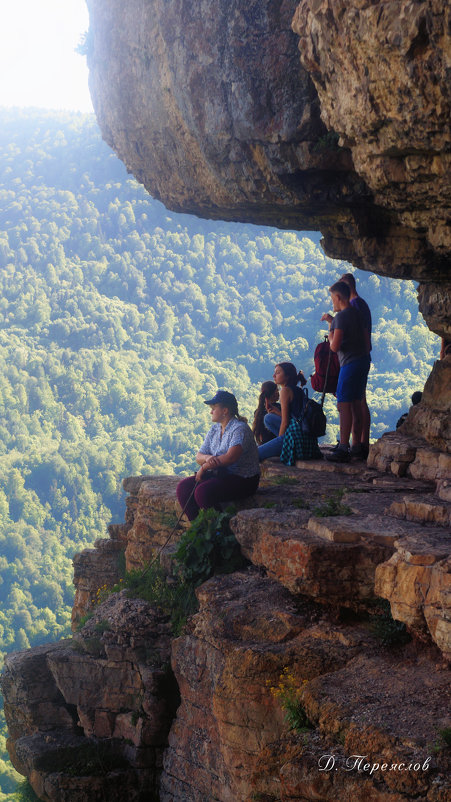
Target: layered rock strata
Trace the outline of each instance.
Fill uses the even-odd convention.
[[[366,610],[377,595],[391,602],[394,617],[408,624],[419,637],[431,636],[447,656],[451,655],[451,577],[448,556],[451,513],[451,494],[447,486],[451,468],[450,457],[421,441],[412,441],[398,431],[387,435],[371,447],[368,463],[376,468],[362,468],[361,464],[340,465],[324,462],[299,462],[297,468],[287,469],[275,461],[267,467],[257,495],[239,505],[240,510],[233,522],[233,529],[246,557],[295,594],[301,593],[323,603]],[[142,567],[159,552],[162,560],[170,555],[187,524],[183,522],[174,530],[179,510],[175,496],[177,477],[134,477],[124,480],[124,487],[128,491],[125,528],[110,527],[110,540],[97,540],[96,549],[84,551],[74,557],[74,582],[76,590],[73,614],[74,630],[83,617],[97,606],[99,598],[98,589],[117,583],[124,565],[129,569]],[[324,495],[341,490],[347,492],[347,506],[353,515],[314,516],[311,511]],[[408,582],[401,579],[411,562],[417,566]],[[99,574],[103,554],[112,555],[111,562],[105,561],[105,579]],[[423,569],[423,580],[419,589],[417,572],[425,560],[428,567]],[[411,558],[405,546],[406,538],[416,554]],[[378,593],[373,589],[378,574]],[[425,588],[432,575],[435,580]],[[428,558],[421,557],[423,548]]]
[[[364,252],[359,259],[368,261],[374,244],[373,269],[391,274],[392,254],[383,247],[392,237],[399,240],[407,265],[406,274],[428,281],[448,277],[451,228],[449,223],[450,191],[449,175],[451,163],[450,138],[449,47],[449,12],[440,0],[388,2],[349,2],[345,0],[328,0],[318,3],[311,0],[300,0],[294,17],[293,28],[298,35],[301,62],[314,81],[320,101],[322,118],[328,128],[340,133],[340,143],[350,148],[356,170],[371,190],[375,204],[386,209],[388,213],[382,237],[362,243]],[[331,240],[328,247],[345,258],[346,243]],[[354,254],[351,249],[348,260],[354,261]]]
[[[270,461],[257,495],[233,518],[233,528],[253,566],[228,576],[214,578],[198,589],[199,611],[175,640],[166,614],[146,602],[127,598],[124,590],[105,599],[72,640],[10,655],[3,680],[11,759],[43,800],[90,802],[100,798],[174,802],[249,802],[256,798],[272,802],[310,798],[375,800],[381,802],[421,799],[428,802],[443,802],[449,795],[449,757],[439,733],[451,725],[449,670],[446,660],[451,661],[451,571],[448,521],[451,503],[435,494],[436,482],[394,476],[358,464],[342,465],[309,462],[290,469]],[[170,534],[172,520],[156,515],[174,510],[174,477],[141,477],[124,482],[129,492],[126,527],[110,527],[110,539],[122,542],[123,549],[139,542],[147,555],[156,553]],[[290,732],[284,716],[284,705],[294,692],[297,709],[308,723],[304,733]],[[395,619],[405,622],[414,639],[405,645],[385,646],[398,636],[398,626],[386,615],[383,599],[389,600]],[[98,548],[84,553],[83,562],[87,585],[99,576]],[[360,755],[368,768],[358,767],[351,756]],[[137,542],[132,535],[136,521],[140,534]],[[334,770],[324,770],[326,754]]]
[[[162,802],[251,800],[263,799],[267,802],[310,799],[330,800],[369,799],[380,802],[414,799],[443,800],[450,791],[447,754],[431,759],[426,744],[434,742],[437,727],[448,725],[451,699],[448,670],[438,670],[431,658],[382,649],[368,628],[357,623],[331,622],[324,610],[304,599],[295,600],[274,582],[251,571],[209,581],[199,592],[200,612],[194,617],[192,632],[174,642],[172,663],[183,697],[169,737],[169,747],[165,753],[160,793]],[[302,706],[310,723],[304,733],[290,736],[280,704],[270,689],[291,684],[301,689]],[[417,771],[388,770],[393,764],[417,765]],[[357,754],[369,768],[357,771]],[[329,772],[319,769],[329,764]]]
[[[9,658],[2,681],[10,737],[8,744],[11,760],[16,769],[27,776],[39,798],[53,802],[81,802],[105,798],[118,802],[158,798],[158,782],[163,752],[172,720],[179,701],[179,693],[169,665],[171,637],[168,619],[144,601],[125,599],[123,593],[112,596],[99,607],[91,619],[75,636],[74,640],[14,654]]]
[[[103,136],[141,183],[171,209],[216,218],[322,231],[326,253],[382,275],[419,280],[419,306],[430,329],[451,340],[451,288],[449,267],[451,252],[450,179],[449,9],[439,0],[378,0],[371,2],[292,0],[205,0],[192,6],[191,0],[131,0],[89,0],[88,66],[94,106]],[[423,403],[409,417],[409,435],[423,438],[440,449],[451,451],[451,361],[434,369]]]
[[[329,254],[387,275],[442,281],[447,277],[450,251],[449,118],[447,13],[439,0],[391,2],[347,2],[208,0],[194,5],[186,0],[121,3],[117,0],[89,0],[90,26],[88,61],[93,102],[103,135],[136,177],[170,208],[207,217],[256,222],[300,229],[322,229]]]

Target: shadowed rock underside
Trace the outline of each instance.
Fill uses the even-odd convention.
[[[419,307],[431,331],[451,339],[450,216],[450,9],[439,0],[398,0],[377,2],[338,0],[203,0],[194,4],[189,0],[88,0],[90,15],[88,58],[92,99],[103,136],[140,182],[169,208],[210,218],[267,224],[303,230],[321,230],[326,253],[382,275],[419,280]],[[411,432],[451,452],[450,409],[435,395],[423,404]],[[451,364],[446,365],[445,383],[451,387]]]

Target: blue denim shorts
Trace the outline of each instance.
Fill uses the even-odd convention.
[[[370,364],[370,355],[365,355],[341,367],[339,374],[336,394],[337,402],[350,402],[363,399],[364,398]]]

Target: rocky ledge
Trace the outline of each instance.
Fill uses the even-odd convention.
[[[447,13],[439,0],[356,1],[332,0],[203,0],[193,6],[191,0],[130,0],[88,0],[90,27],[87,51],[92,99],[103,136],[138,179],[170,208],[211,218],[248,221],[298,229],[321,229],[329,254],[377,272],[433,282],[449,281],[449,133],[450,105],[447,68],[449,41]]]
[[[102,135],[139,181],[169,208],[210,218],[267,224],[299,230],[321,230],[326,253],[381,275],[419,280],[419,307],[431,331],[451,340],[450,118],[449,67],[449,10],[441,0],[204,0],[193,4],[192,0],[88,0],[90,24],[87,49],[91,94]],[[409,437],[421,437],[444,452],[451,453],[451,357],[435,365],[422,402],[409,418]]]
[[[104,795],[113,800],[180,802],[278,802],[304,799],[445,802],[451,793],[449,748],[441,735],[451,726],[449,668],[451,660],[451,571],[449,527],[451,501],[442,497],[444,480],[397,476],[360,464],[338,465],[318,461],[287,468],[269,461],[258,493],[238,511],[231,524],[250,565],[237,573],[212,578],[197,590],[199,609],[175,639],[168,615],[153,604],[117,592],[96,605],[97,588],[116,580],[125,566],[136,567],[163,548],[164,562],[170,566],[172,542],[166,542],[176,520],[175,477],[134,477],[123,482],[128,491],[126,524],[108,529],[110,537],[75,558],[77,594],[74,621],[88,611],[92,617],[74,629],[74,639],[10,655],[2,682],[10,736],[8,746],[15,767],[28,777],[39,798],[56,802],[93,802]],[[305,724],[301,731],[290,730],[284,714],[292,694]],[[101,577],[102,555],[109,555]]]

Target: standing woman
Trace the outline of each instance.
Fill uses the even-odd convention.
[[[252,496],[256,491],[260,480],[259,456],[253,434],[245,419],[239,415],[237,401],[233,394],[219,389],[212,399],[204,402],[211,407],[211,416],[213,424],[196,456],[196,460],[200,467],[196,474],[180,481],[176,490],[178,500],[190,521],[196,518],[200,509],[214,508],[220,510],[219,503]]]

